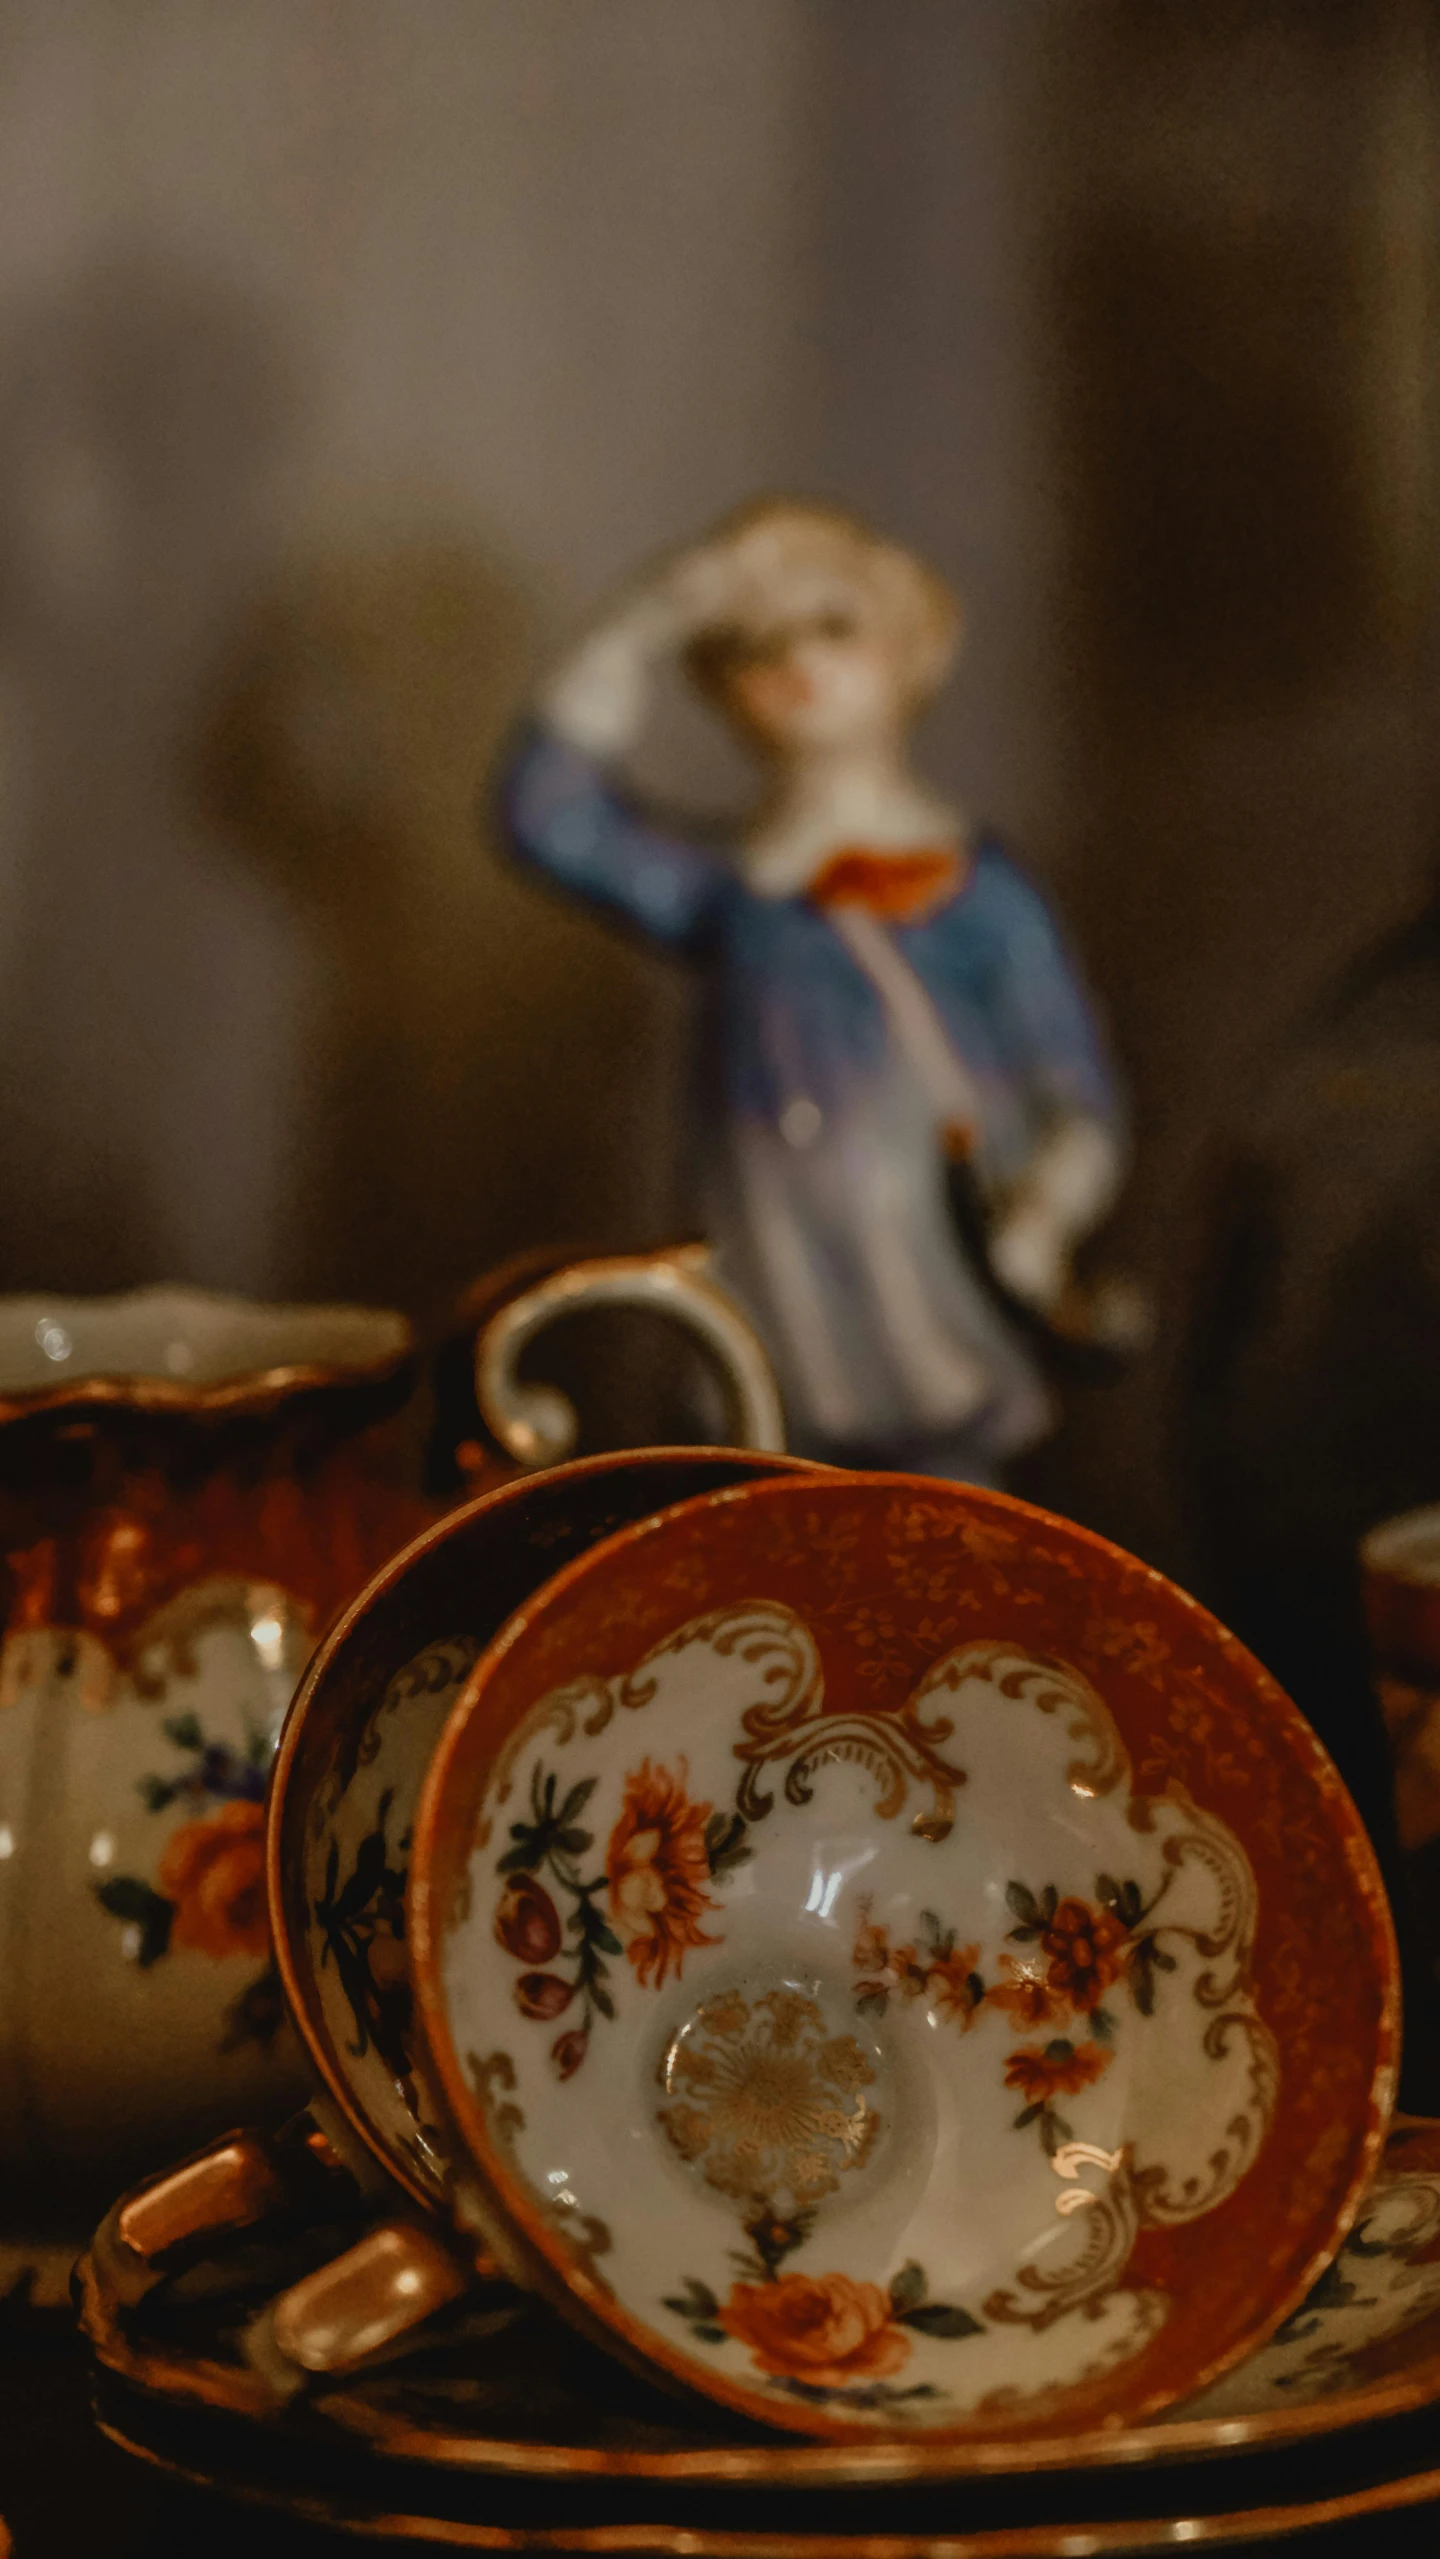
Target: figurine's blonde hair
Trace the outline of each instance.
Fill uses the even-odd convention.
[[[962,619],[958,598],[947,584],[912,553],[883,538],[845,510],[822,503],[775,499],[752,503],[721,522],[707,539],[706,551],[725,554],[730,572],[723,616],[696,634],[688,656],[697,680],[711,689],[723,680],[725,661],[738,644],[763,643],[792,622],[830,609],[856,608],[892,656],[907,705],[917,708],[938,688],[958,651]]]

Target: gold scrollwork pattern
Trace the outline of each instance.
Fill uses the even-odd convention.
[[[1143,2222],[1150,2225],[1180,2224],[1205,2214],[1229,2195],[1256,2159],[1272,2118],[1280,2082],[1275,2040],[1253,2009],[1240,2009],[1216,2015],[1206,2028],[1202,2047],[1210,2060],[1223,2061],[1237,2035],[1247,2039],[1250,2055],[1244,2102],[1227,2123],[1224,2138],[1206,2163],[1208,2173],[1176,2178],[1162,2162],[1151,2163],[1137,2169],[1134,2180]]]
[[[1142,2221],[1150,2225],[1192,2220],[1225,2199],[1254,2162],[1272,2121],[1279,2092],[1279,2056],[1275,2039],[1254,2008],[1252,1965],[1259,1899],[1249,1863],[1233,1834],[1177,1792],[1170,1801],[1183,1803],[1188,1826],[1165,1839],[1166,1892],[1190,1866],[1200,1866],[1212,1885],[1219,1905],[1215,1918],[1203,1927],[1166,1919],[1156,1933],[1169,1944],[1187,1943],[1203,1963],[1190,1989],[1196,2006],[1211,2013],[1201,2045],[1208,2060],[1223,2065],[1239,2038],[1249,2047],[1244,2095],[1202,2173],[1177,2178],[1161,2163],[1148,2163],[1135,2172]]]
[[[980,1679],[1007,1701],[1029,1703],[1045,1714],[1067,1717],[1067,1737],[1077,1745],[1077,1756],[1066,1766],[1065,1779],[1072,1791],[1088,1799],[1106,1796],[1130,1776],[1130,1762],[1114,1720],[1091,1684],[1070,1665],[1025,1653],[1008,1643],[976,1641],[949,1655],[931,1671],[916,1693],[911,1705],[916,1710],[937,1691],[957,1691],[967,1680]]]
[[[735,1743],[735,1756],[743,1766],[735,1804],[745,1821],[759,1822],[773,1809],[774,1795],[762,1782],[765,1773],[784,1771],[783,1792],[790,1805],[802,1806],[810,1800],[815,1776],[822,1765],[834,1761],[862,1767],[876,1784],[878,1818],[893,1819],[906,1807],[911,1784],[930,1790],[930,1806],[915,1815],[910,1827],[917,1836],[937,1843],[953,1828],[955,1791],[966,1782],[966,1772],[941,1756],[954,1724],[943,1716],[927,1721],[918,1710],[931,1681],[900,1710],[830,1709],[825,1702],[823,1676],[809,1631],[787,1610],[771,1605],[764,1612],[772,1626],[787,1620],[785,1658],[795,1666],[778,1694],[747,1710],[742,1719],[745,1740]]]
[[[1187,1937],[1199,1956],[1223,1968],[1203,1972],[1194,1984],[1194,1997],[1200,2006],[1219,2009],[1250,1993],[1255,1934],[1258,1922],[1258,1896],[1250,1865],[1234,1836],[1187,1799],[1178,1795],[1171,1800],[1184,1801],[1190,1827],[1167,1838],[1163,1854],[1167,1869],[1177,1875],[1188,1861],[1202,1865],[1217,1889],[1220,1907],[1217,1919],[1208,1930],[1183,1929],[1170,1922],[1169,1933]]]
[[[537,2210],[561,2229],[570,2255],[597,2289],[608,2294],[612,2288],[595,2261],[613,2248],[610,2227],[598,2216],[585,2212],[572,2196],[537,2191],[525,2176],[517,2151],[517,2138],[525,2128],[525,2113],[513,2099],[518,2077],[510,2054],[498,2049],[484,2056],[469,2050],[465,2058],[470,2079],[494,2144],[525,2184]],[[471,2217],[481,2237],[493,2239],[488,2216],[473,2213]]]
[[[1123,2276],[1140,2226],[1138,2199],[1127,2155],[1122,2152],[1098,2189],[1078,2183],[1081,2164],[1096,2168],[1096,2158],[1066,2162],[1070,2182],[1057,2202],[1066,2230],[1075,2234],[1076,2245],[1061,2252],[1047,2250],[1042,2260],[1020,2266],[1017,2273],[1018,2290],[1000,2286],[983,2301],[984,2316],[1001,2325],[1023,2325],[1041,2334],[1077,2310],[1096,2318]]]
[[[648,1704],[655,1694],[657,1665],[698,1641],[724,1659],[739,1657],[754,1673],[762,1697],[744,1715],[748,1732],[785,1731],[796,1716],[817,1707],[823,1691],[823,1676],[814,1639],[800,1618],[782,1603],[754,1600],[689,1621],[650,1653],[627,1679],[612,1684],[623,1707],[634,1708]]]
[[[915,1835],[938,1842],[953,1828],[955,1794],[966,1774],[941,1755],[954,1726],[943,1716],[926,1722],[914,1699],[901,1710],[829,1709],[825,1704],[823,1671],[812,1635],[795,1613],[779,1603],[757,1600],[687,1621],[630,1671],[608,1679],[588,1675],[551,1692],[513,1737],[498,1762],[492,1801],[498,1810],[512,1792],[517,1763],[546,1732],[563,1748],[581,1728],[590,1737],[606,1729],[617,1708],[635,1712],[655,1697],[661,1665],[693,1646],[703,1646],[722,1659],[738,1658],[753,1675],[757,1695],[740,1717],[745,1738],[734,1745],[742,1770],[736,1801],[742,1819],[760,1821],[773,1808],[774,1796],[762,1783],[763,1771],[784,1771],[783,1792],[793,1806],[807,1803],[817,1769],[831,1759],[860,1766],[876,1781],[878,1816],[893,1819],[905,1807],[912,1784],[929,1789],[930,1803],[911,1822]],[[494,1825],[487,1817],[476,1831],[476,1846],[485,1846]]]
[[[760,1601],[709,1613],[686,1622],[644,1656],[632,1670],[610,1677],[588,1673],[551,1691],[511,1738],[497,1759],[493,1802],[497,1808],[509,1800],[518,1760],[546,1733],[563,1749],[580,1730],[593,1739],[607,1728],[618,1708],[635,1712],[650,1704],[657,1690],[659,1666],[692,1646],[703,1645],[722,1658],[739,1657],[754,1673],[761,1700],[745,1716],[778,1717],[782,1722],[803,1708],[823,1683],[812,1637],[797,1616],[781,1605]],[[478,1825],[475,1845],[484,1848],[494,1827],[487,1816]]]

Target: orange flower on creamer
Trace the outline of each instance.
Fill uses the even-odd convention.
[[[728,2335],[749,2348],[759,2368],[772,2376],[799,2380],[820,2388],[889,2376],[900,2369],[910,2353],[910,2338],[894,2321],[889,2296],[880,2286],[838,2274],[817,2278],[793,2273],[761,2286],[737,2281],[718,2316]]]
[[[247,1799],[229,1802],[208,1819],[184,1823],[171,1835],[158,1864],[157,1881],[160,1892],[175,1905],[169,1943],[219,1958],[240,1955],[264,1957],[269,1945],[264,1879],[264,1807]]]
[[[678,1977],[687,1948],[721,1942],[705,1934],[699,1921],[718,1906],[705,1888],[711,1874],[704,1833],[712,1805],[691,1803],[684,1790],[685,1763],[677,1777],[647,1760],[627,1778],[621,1814],[612,1832],[606,1855],[610,1919],[642,1986],[662,1985],[672,1969]]]

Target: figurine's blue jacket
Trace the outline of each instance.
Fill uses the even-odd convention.
[[[524,734],[504,780],[504,816],[514,852],[549,879],[703,968],[710,1010],[700,1051],[699,1105],[707,1218],[728,1281],[749,1304],[776,1358],[796,1444],[909,1444],[964,1431],[984,1459],[1022,1446],[1046,1424],[1049,1404],[1024,1347],[982,1294],[957,1252],[945,1205],[933,1106],[895,1048],[879,995],[823,912],[803,897],[759,896],[722,850],[665,830],[623,796],[595,760],[537,728]],[[925,921],[894,932],[980,1093],[984,1172],[994,1186],[1014,1179],[1057,1114],[1080,1112],[1115,1125],[1117,1101],[1091,1010],[1044,901],[996,843],[982,840],[956,897]]]

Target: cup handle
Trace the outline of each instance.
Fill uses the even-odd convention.
[[[75,2293],[81,2326],[103,2352],[118,2312],[134,2307],[156,2286],[206,2248],[281,2214],[293,2216],[364,2208],[361,2187],[308,2109],[270,2137],[246,2130],[229,2134],[132,2191],[105,2218],[76,2270]],[[260,2385],[262,2406],[278,2409],[294,2399],[312,2377],[344,2372],[394,2342],[477,2284],[489,2282],[499,2297],[487,2314],[492,2325],[513,2315],[514,2292],[479,2244],[450,2239],[412,2218],[374,2220],[350,2247],[273,2298],[245,2332],[244,2354]]]
[[[463,2294],[476,2279],[476,2262],[432,2230],[413,2220],[397,2219],[373,2225],[350,2249],[289,2287],[269,2304],[245,2334],[246,2359],[266,2376],[279,2395],[291,2396],[306,2378],[342,2373],[386,2347]]]
[[[178,2251],[252,2227],[277,2213],[334,2203],[337,2187],[350,2199],[359,2200],[354,2180],[320,2124],[306,2108],[271,2137],[246,2129],[226,2134],[176,2166],[146,2180],[114,2206],[97,2231],[88,2256],[111,2297],[130,2305],[138,2302],[170,2273]]]
[[[599,1304],[653,1308],[681,1324],[708,1349],[720,1365],[733,1397],[733,1446],[781,1453],[785,1446],[784,1416],[776,1383],[763,1343],[746,1317],[715,1279],[710,1248],[701,1242],[658,1252],[581,1261],[549,1274],[511,1298],[483,1323],[475,1345],[473,1381],[482,1423],[515,1464],[529,1471],[559,1463],[573,1451],[579,1422],[570,1400],[553,1387],[522,1382],[517,1374],[521,1354],[533,1339],[559,1317]]]

